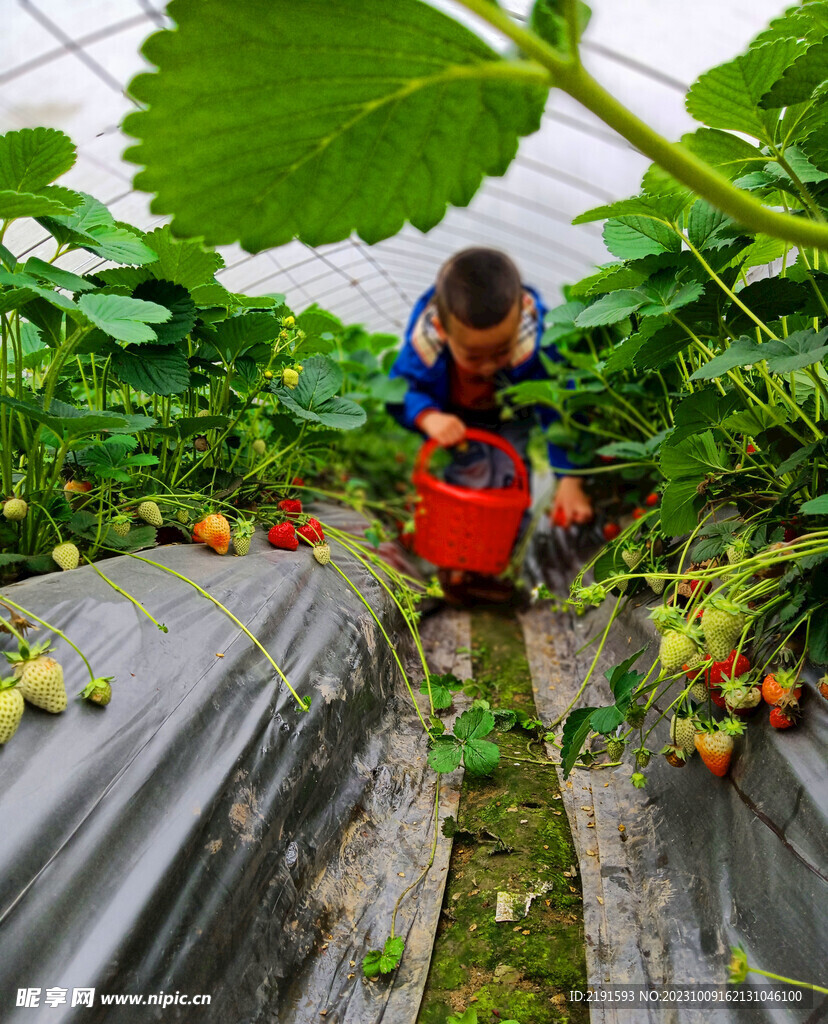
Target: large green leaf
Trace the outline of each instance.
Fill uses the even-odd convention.
[[[639,291],[622,289],[604,295],[577,315],[574,324],[579,327],[585,328],[616,323],[625,319],[643,305],[646,299]]]
[[[179,394],[188,389],[190,381],[190,372],[185,355],[176,348],[151,345],[143,345],[136,351],[129,349],[118,350],[112,357],[112,366],[115,376],[136,390],[151,394],[164,395]],[[207,428],[202,425],[202,430]]]
[[[797,52],[799,45],[795,39],[785,38],[759,46],[727,63],[714,68],[702,75],[687,93],[686,108],[692,116],[710,127],[738,131],[764,141],[770,141],[769,125],[777,118],[775,113],[770,116],[760,109],[759,102],[763,96],[789,65]]]
[[[70,169],[75,164],[75,147],[70,138],[56,129],[40,127],[32,129],[27,128],[17,131],[11,131],[0,137],[0,189],[21,192],[38,192]]]
[[[690,380],[713,379],[719,377],[737,367],[750,365],[762,358],[760,346],[755,340],[747,336],[742,336],[727,347],[724,351],[696,370],[691,376]]]
[[[828,37],[819,43],[812,45],[787,68],[782,76],[762,98],[761,106],[765,108],[778,108],[800,103],[810,99],[816,87],[828,78]]]
[[[193,329],[196,319],[196,306],[186,288],[166,280],[149,280],[138,285],[133,292],[134,298],[153,303],[168,308],[171,317],[166,321],[153,324],[153,330],[160,344],[171,345],[183,339]]]
[[[265,342],[272,342],[279,334],[281,327],[276,317],[266,312],[252,312],[229,318],[217,324],[213,344],[227,362],[231,362],[237,357],[255,345]],[[309,359],[305,372],[311,371],[308,383],[316,370]],[[338,389],[342,378],[340,377],[334,392]],[[300,388],[302,387],[303,373],[300,377]],[[305,391],[303,387],[300,393],[304,397]],[[301,397],[298,404],[302,404]]]
[[[608,250],[619,259],[636,260],[649,255],[655,255],[668,251],[677,252],[682,244],[675,232],[665,224],[650,217],[642,216],[625,216],[608,220],[603,227],[603,239]]]
[[[661,471],[670,479],[691,477],[698,481],[709,473],[718,473],[726,468],[726,463],[714,440],[711,432],[709,430],[684,439],[676,445],[663,445],[660,452]]]
[[[0,307],[4,310],[18,308],[25,305],[37,296],[61,310],[67,312],[76,312],[77,307],[73,301],[61,293],[41,284],[37,279],[26,273],[10,273],[4,269],[0,269],[0,285],[11,290],[0,293]]]
[[[37,194],[13,191],[6,189],[0,190],[0,219],[9,220],[21,217],[41,217],[70,214],[73,207],[82,200],[79,194],[60,187],[49,186]]]
[[[692,531],[698,523],[698,515],[704,501],[698,492],[698,482],[693,479],[676,479],[669,482],[663,491],[660,510],[662,528],[666,533],[676,536]]]
[[[580,753],[584,743],[592,729],[591,724],[591,716],[597,709],[593,707],[585,707],[576,709],[570,713],[564,724],[562,735],[561,758],[561,763],[564,779],[568,777]]]
[[[53,400],[48,411],[44,411],[41,406],[0,394],[0,402],[8,406],[35,422],[40,423],[47,427],[58,437],[72,438],[115,428],[126,428],[130,427],[129,418],[119,413],[84,411],[57,400]]]
[[[462,744],[452,736],[437,737],[428,755],[428,764],[435,772],[446,773],[456,770],[460,765],[463,753]]]
[[[818,333],[811,328],[794,332],[784,339],[772,340],[761,345],[761,354],[767,362],[768,369],[775,373],[785,374],[821,362],[828,354],[828,326]]]
[[[675,410],[674,417],[675,427],[670,436],[669,443],[674,445],[685,438],[714,426],[718,426],[733,409],[739,405],[740,400],[737,394],[730,392],[723,395],[713,386],[692,393],[683,399]]]
[[[122,342],[135,344],[157,341],[156,334],[149,324],[163,323],[171,318],[171,311],[166,307],[153,303],[120,295],[90,294],[81,296],[78,305],[85,316],[106,334]]]
[[[36,257],[31,257],[26,263],[24,269],[25,273],[44,280],[60,288],[74,292],[83,292],[95,289],[94,282],[46,262]]]
[[[643,317],[660,316],[678,309],[698,299],[704,289],[703,284],[695,281],[683,283],[670,272],[663,272],[640,286],[638,292],[644,300],[639,310],[639,315]]]
[[[249,252],[280,245],[296,236],[313,245],[340,240],[355,231],[370,243],[397,233],[407,219],[424,232],[444,218],[447,204],[467,206],[485,174],[503,175],[515,154],[519,137],[538,130],[549,86],[545,73],[522,64],[523,74],[505,76],[506,62],[466,27],[418,0],[360,0],[359,4],[316,0],[288,3],[254,0],[230,6],[223,0],[173,0],[166,11],[178,29],[151,36],[142,52],[160,71],[136,77],[129,90],[146,108],[126,117],[125,130],[142,141],[127,151],[127,158],[147,168],[135,177],[135,187],[157,194],[152,211],[172,215],[175,234],[203,237],[213,245],[239,240]]]
[[[131,264],[146,264],[156,259],[156,253],[140,239],[133,229],[116,224],[111,214],[105,205],[90,195],[80,193],[83,201],[67,216],[38,217],[39,221],[62,244],[86,249],[106,260]]]
[[[181,240],[174,238],[167,224],[147,234],[145,238],[146,244],[157,253],[157,260],[146,267],[155,277],[181,285],[191,291],[198,286],[207,285],[215,285],[214,278],[216,272],[225,264],[220,255],[206,248],[198,240]]]

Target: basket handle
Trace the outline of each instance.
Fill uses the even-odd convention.
[[[495,434],[475,428],[468,428],[461,444],[468,440],[478,441],[499,449],[511,457],[515,465],[516,476],[511,488],[524,491],[528,493],[529,489],[528,477],[524,462],[513,446],[507,441]],[[428,475],[428,464],[434,451],[441,446],[435,439],[429,439],[422,446],[417,456],[414,471],[415,475]]]

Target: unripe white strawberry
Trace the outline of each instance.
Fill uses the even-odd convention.
[[[645,581],[656,595],[660,595],[664,591],[666,583],[665,579],[656,575],[650,574],[645,574]]]
[[[634,570],[640,563],[644,556],[644,552],[642,548],[634,548],[630,547],[623,550],[621,554],[623,560],[630,570]]]
[[[145,501],[140,503],[137,509],[137,515],[143,520],[152,526],[159,527],[163,526],[163,520],[157,503],[153,501]]]
[[[73,569],[77,567],[79,563],[80,554],[78,549],[74,543],[70,542],[63,542],[55,547],[52,552],[52,558],[60,567],[64,571]]]
[[[664,671],[668,673],[678,672],[685,664],[690,664],[698,654],[698,648],[694,640],[687,632],[676,630],[668,630],[662,637],[659,655]]]
[[[0,744],[6,743],[15,733],[19,725],[24,709],[24,700],[18,688],[11,686],[0,690]]]
[[[261,456],[265,454],[267,449],[266,442],[260,438],[256,438],[252,444],[252,450],[256,455]]]
[[[27,516],[28,506],[25,500],[16,497],[8,500],[3,504],[3,514],[5,518],[11,521],[21,521]]]
[[[124,516],[118,516],[112,521],[111,525],[114,533],[121,537],[126,537],[129,533],[131,528],[131,524],[128,518]]]
[[[299,375],[295,369],[289,368],[285,368],[282,372],[282,383],[291,390],[297,388],[299,380]]]
[[[672,743],[684,750],[686,754],[691,755],[695,752],[695,737],[696,727],[692,719],[686,716],[678,716],[674,715],[671,720],[670,727],[670,736]]]
[[[330,546],[325,542],[322,543],[314,545],[312,549],[315,558],[319,564],[324,565],[329,564],[331,556]]]
[[[722,599],[718,600],[714,598],[712,603],[705,608],[702,623],[706,649],[714,661],[725,661],[737,643],[747,622],[747,617],[744,608],[734,602]]]
[[[13,674],[18,678],[20,691],[25,699],[36,706],[52,713],[60,713],[67,708],[67,697],[64,684],[62,667],[55,659],[48,656],[41,656],[18,665]]]

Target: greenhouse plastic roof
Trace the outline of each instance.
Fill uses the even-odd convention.
[[[297,241],[253,256],[232,245],[221,250],[227,266],[218,275],[228,289],[255,294],[282,292],[297,312],[315,301],[347,322],[361,323],[373,331],[401,332],[415,299],[432,283],[438,267],[451,252],[470,245],[490,245],[507,251],[518,263],[525,281],[539,288],[552,305],[558,300],[560,286],[576,281],[610,258],[602,244],[600,224],[572,226],[571,219],[586,209],[636,192],[649,160],[559,90],[551,92],[540,131],[522,140],[517,157],[504,177],[487,179],[467,209],[449,208],[445,219],[426,236],[409,225],[398,235],[371,247],[356,237],[316,249]],[[95,195],[111,208],[116,218],[149,230],[166,220],[149,213],[149,196],[131,189],[134,167],[121,159],[128,142],[118,125],[135,104],[125,95],[125,85],[147,64],[138,52],[145,37],[168,23],[161,0],[13,0],[6,0],[0,53],[0,132],[41,125],[63,129],[78,145],[78,163],[60,183]],[[684,109],[684,93],[700,73],[735,56],[766,23],[790,5],[778,0],[694,0],[592,0],[593,15],[582,45],[584,64],[603,85],[668,139],[675,140],[696,125]],[[18,256],[52,254],[42,243],[46,233],[31,221],[19,221],[7,232],[6,243]],[[474,26],[498,50],[507,42],[450,0],[432,0],[431,4]],[[80,251],[61,261],[70,270],[91,271],[101,259]],[[502,6],[517,18],[525,18],[532,0],[503,0]]]

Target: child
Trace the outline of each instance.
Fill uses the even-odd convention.
[[[389,374],[406,379],[410,388],[401,404],[389,406],[389,411],[405,428],[416,429],[446,447],[460,445],[469,426],[492,431],[509,441],[524,459],[533,421],[546,427],[558,417],[547,405],[513,410],[509,419],[502,418],[495,396],[498,389],[521,381],[547,379],[539,354],[546,310],[536,290],[522,284],[516,266],[504,253],[484,248],[471,248],[455,254],[441,267],[436,284],[419,299],[410,317],[403,346]],[[477,489],[509,486],[514,475],[512,460],[497,449],[473,441],[452,452],[453,460],[444,477],[448,482]],[[549,458],[558,479],[551,516],[555,524],[586,523],[593,518],[592,505],[578,477],[566,474],[572,465],[563,449],[549,443]],[[544,351],[552,360],[561,358],[551,346]]]

